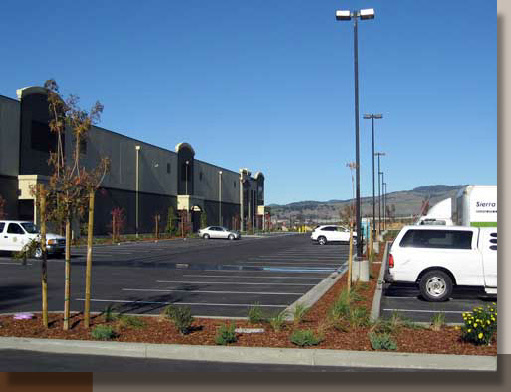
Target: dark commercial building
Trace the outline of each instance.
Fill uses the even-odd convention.
[[[110,169],[96,195],[95,220],[95,233],[108,234],[113,208],[123,208],[125,218],[125,233],[144,233],[154,231],[155,215],[160,215],[160,222],[164,228],[170,205],[177,211],[186,211],[185,217],[195,232],[199,229],[202,214],[206,214],[208,225],[222,225],[233,229],[264,228],[264,176],[260,173],[253,174],[247,169],[233,171],[196,159],[193,147],[187,143],[177,143],[174,152],[93,125],[89,132],[87,142],[81,146],[81,163],[87,170],[97,166],[102,157],[109,157],[111,164]],[[56,145],[56,136],[51,132],[48,124],[50,119],[46,89],[39,87],[29,87],[17,91],[17,100],[0,95],[0,194],[5,201],[4,212],[7,219],[38,220],[37,206],[30,191],[31,186],[48,181],[51,171],[48,160]],[[64,143],[67,162],[72,159],[73,136],[71,131],[66,131]],[[77,218],[73,225],[75,236],[79,231],[80,223]]]

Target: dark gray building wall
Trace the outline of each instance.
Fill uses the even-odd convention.
[[[19,174],[30,174],[51,175],[51,169],[48,163],[50,156],[50,151],[56,151],[56,134],[51,132],[48,124],[50,119],[48,107],[47,94],[34,93],[23,97],[21,101],[20,138],[20,145]]]
[[[19,137],[20,105],[19,101],[6,97],[0,95],[0,175],[15,177],[19,174]]]
[[[119,207],[124,209],[125,224],[123,234],[132,234],[136,232],[136,192],[111,188],[100,188],[96,194],[95,217],[94,227],[95,234],[104,235],[111,233],[112,213],[113,209]],[[139,233],[147,233],[154,232],[155,218],[156,213],[160,215],[160,231],[164,230],[167,221],[168,209],[172,205],[177,212],[177,198],[173,196],[149,193],[143,192],[139,192]]]
[[[240,208],[240,204],[231,203],[227,203],[223,202],[221,207],[222,211],[223,224],[222,225],[228,228],[233,229],[233,217],[239,216]],[[207,225],[220,225],[220,216],[219,212],[220,204],[218,201],[206,200],[204,202],[204,208],[207,215]]]
[[[178,153],[177,166],[177,185],[178,194],[183,195],[194,195],[194,151],[185,144],[180,146]],[[188,166],[186,163],[188,160]]]
[[[4,213],[7,219],[18,219],[18,203],[17,198],[18,181],[17,177],[15,177],[0,175],[0,194],[5,201],[4,209]]]

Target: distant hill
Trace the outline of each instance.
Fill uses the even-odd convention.
[[[387,194],[387,206],[395,205],[395,217],[401,217],[419,214],[420,212],[423,200],[428,199],[430,207],[443,199],[454,196],[460,188],[466,185],[451,186],[441,185],[433,185],[431,186],[422,186],[414,188],[410,190],[391,192]],[[345,200],[315,201],[311,200],[290,203],[284,205],[270,204],[271,215],[280,219],[288,219],[290,218],[317,222],[335,220],[339,220],[339,211],[354,200],[351,199]],[[372,215],[372,197],[361,197],[361,206],[362,216]],[[376,208],[376,214],[379,212]]]

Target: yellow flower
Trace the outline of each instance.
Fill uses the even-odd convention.
[[[469,333],[473,330],[470,329],[468,329],[467,332]]]
[[[490,320],[487,320],[487,324],[489,325],[490,324]]]
[[[468,324],[472,324],[472,321],[470,320],[469,319]]]
[[[476,323],[473,325],[475,329],[477,327],[477,323]]]
[[[483,333],[479,333],[479,336],[478,334],[479,339],[482,339],[483,335]]]

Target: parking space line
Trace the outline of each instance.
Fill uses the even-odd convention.
[[[249,282],[217,282],[205,281],[207,282],[199,281],[185,281],[163,280],[158,280],[155,282],[162,283],[187,283],[214,284],[221,284],[244,285],[270,285],[275,283],[271,283]],[[279,285],[286,285],[307,286],[315,286],[315,284],[301,283],[279,283]]]
[[[390,309],[386,308],[381,310],[386,311],[390,311],[405,312],[434,313],[452,313],[461,314],[467,312],[465,311],[459,311],[439,310],[422,310],[402,309]]]
[[[276,267],[272,267],[266,266],[268,267],[263,267],[264,270],[278,272],[289,272],[310,273],[329,273],[337,271],[339,269],[330,269],[332,268],[326,269],[314,268],[308,269],[304,269],[285,267],[280,268]]]
[[[296,279],[317,280],[321,280],[322,278],[313,277],[309,278],[290,277],[286,277],[278,276],[279,277],[271,276],[260,276],[256,277],[252,276],[239,276],[240,278],[247,279]],[[202,277],[209,278],[207,277],[216,278],[220,278],[224,277],[227,278],[231,278],[234,276],[218,275],[183,275],[183,277]],[[276,284],[278,283],[277,281]]]
[[[23,266],[27,265],[30,266],[34,264],[28,263],[24,265],[20,263],[10,262],[12,263],[4,263],[0,262],[0,265],[10,265]]]
[[[191,306],[195,305],[200,306],[221,306],[244,307],[250,307],[255,305],[253,304],[242,304],[220,303],[203,303],[181,302],[171,302],[157,301],[123,300],[97,299],[91,299],[91,302],[110,302],[117,303],[140,304],[159,304],[166,305],[164,304],[179,305],[186,305]],[[273,307],[286,308],[289,304],[280,305],[258,304],[259,307]],[[75,300],[81,301],[85,301],[85,298],[75,298]]]
[[[294,269],[290,267],[285,267],[279,268],[275,267],[263,266],[261,271],[256,271],[259,272],[279,272],[302,273],[309,273],[313,274],[320,273],[324,275],[326,271],[327,272],[331,271],[335,271],[336,269],[321,270],[315,269],[309,269],[311,270],[303,269]],[[227,267],[242,267],[244,266],[238,265],[224,265]],[[223,270],[221,271],[224,272],[239,272],[240,270],[233,271]],[[210,271],[218,271],[216,270],[207,270]],[[253,267],[258,267],[256,266],[250,266]]]
[[[138,289],[124,288],[121,290],[128,291],[143,291],[148,292],[146,291],[155,292],[178,292],[201,293],[208,293],[231,294],[247,294],[268,295],[303,295],[303,292],[298,293],[288,292],[255,292],[233,291],[224,291],[202,290],[194,290],[172,289]]]
[[[225,269],[217,270],[214,269],[210,270],[201,270],[204,272],[215,272],[230,273],[249,272],[265,273],[265,272],[270,273],[277,272],[275,271],[270,270],[266,270],[260,269],[262,270],[256,270],[248,271],[240,269],[232,270],[223,270]],[[226,267],[242,267],[244,266],[238,265],[223,265]],[[312,274],[316,274],[319,272],[309,272]],[[296,271],[288,271],[293,273]]]
[[[321,266],[337,266],[341,264],[339,263],[311,263],[313,262],[305,263],[298,263],[280,262],[276,261],[275,264],[282,265],[297,265],[301,266],[308,265],[316,266],[320,265]],[[254,261],[241,262],[241,263],[246,264],[255,264],[268,263],[269,260],[262,260],[258,262]]]

